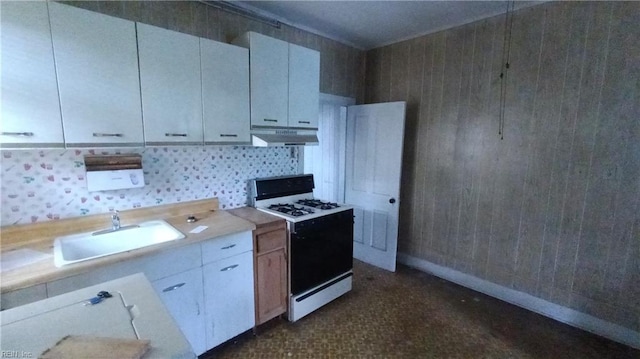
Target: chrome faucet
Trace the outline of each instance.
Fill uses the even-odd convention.
[[[113,231],[119,230],[121,228],[120,221],[119,213],[117,210],[113,210],[112,213],[111,217],[112,221],[112,227]]]
[[[116,209],[111,211],[112,229],[106,229],[97,231],[92,233],[92,235],[99,235],[106,234],[122,230],[132,229],[135,228],[139,228],[139,225],[133,224],[134,225],[121,226],[120,221],[119,213]]]

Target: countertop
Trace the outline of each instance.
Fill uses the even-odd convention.
[[[258,210],[252,207],[242,207],[239,208],[228,210],[230,213],[234,215],[249,221],[255,224],[256,228],[260,228],[264,227],[281,222],[286,222],[286,220],[282,218],[275,216],[269,214]]]
[[[196,358],[189,344],[147,279],[141,272],[137,274],[106,282],[0,312],[0,322],[2,326],[2,351],[22,353],[27,357],[38,357],[46,350],[55,346],[58,341],[69,335],[100,338],[116,338],[134,340],[149,340],[149,350],[143,358]],[[94,305],[83,305],[87,299],[95,296],[100,291],[108,291],[114,296]],[[106,352],[105,356],[117,356],[117,346],[110,355]],[[133,315],[128,311],[128,306],[136,307]]]
[[[14,244],[9,246],[3,245],[2,252],[20,249],[29,249],[51,255],[50,257],[26,266],[2,272],[1,275],[0,292],[7,292],[53,281],[59,279],[88,272],[100,267],[168,250],[230,234],[246,231],[253,231],[257,226],[250,221],[245,220],[224,210],[209,210],[209,211],[194,213],[185,211],[199,219],[194,223],[186,223],[187,214],[185,214],[162,218],[185,235],[184,239],[167,242],[117,254],[64,266],[59,268],[54,266],[53,253],[53,239],[50,235],[39,239],[31,239],[21,244]],[[208,228],[198,234],[188,233],[193,229],[199,226],[207,226]],[[157,215],[151,214],[147,220],[158,219]]]

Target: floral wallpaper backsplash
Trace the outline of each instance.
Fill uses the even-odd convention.
[[[130,149],[7,150],[0,151],[1,184],[0,188],[1,212],[0,225],[31,223],[107,212],[113,210],[122,210],[215,197],[219,198],[221,208],[234,208],[246,205],[247,195],[247,180],[252,178],[296,174],[298,169],[298,157],[292,157],[290,148],[281,147],[205,146],[201,147],[169,147]],[[131,189],[96,192],[88,192],[85,178],[84,155],[106,155],[141,153],[146,187]]]

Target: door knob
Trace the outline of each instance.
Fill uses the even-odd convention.
[[[394,204],[396,201],[396,199],[394,198],[390,198],[389,201],[389,203]]]

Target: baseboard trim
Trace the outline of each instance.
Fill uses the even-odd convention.
[[[482,293],[521,307],[561,322],[635,348],[640,350],[640,333],[624,327],[563,306],[559,305],[525,293],[512,289],[445,267],[399,252],[397,256],[398,262]]]

